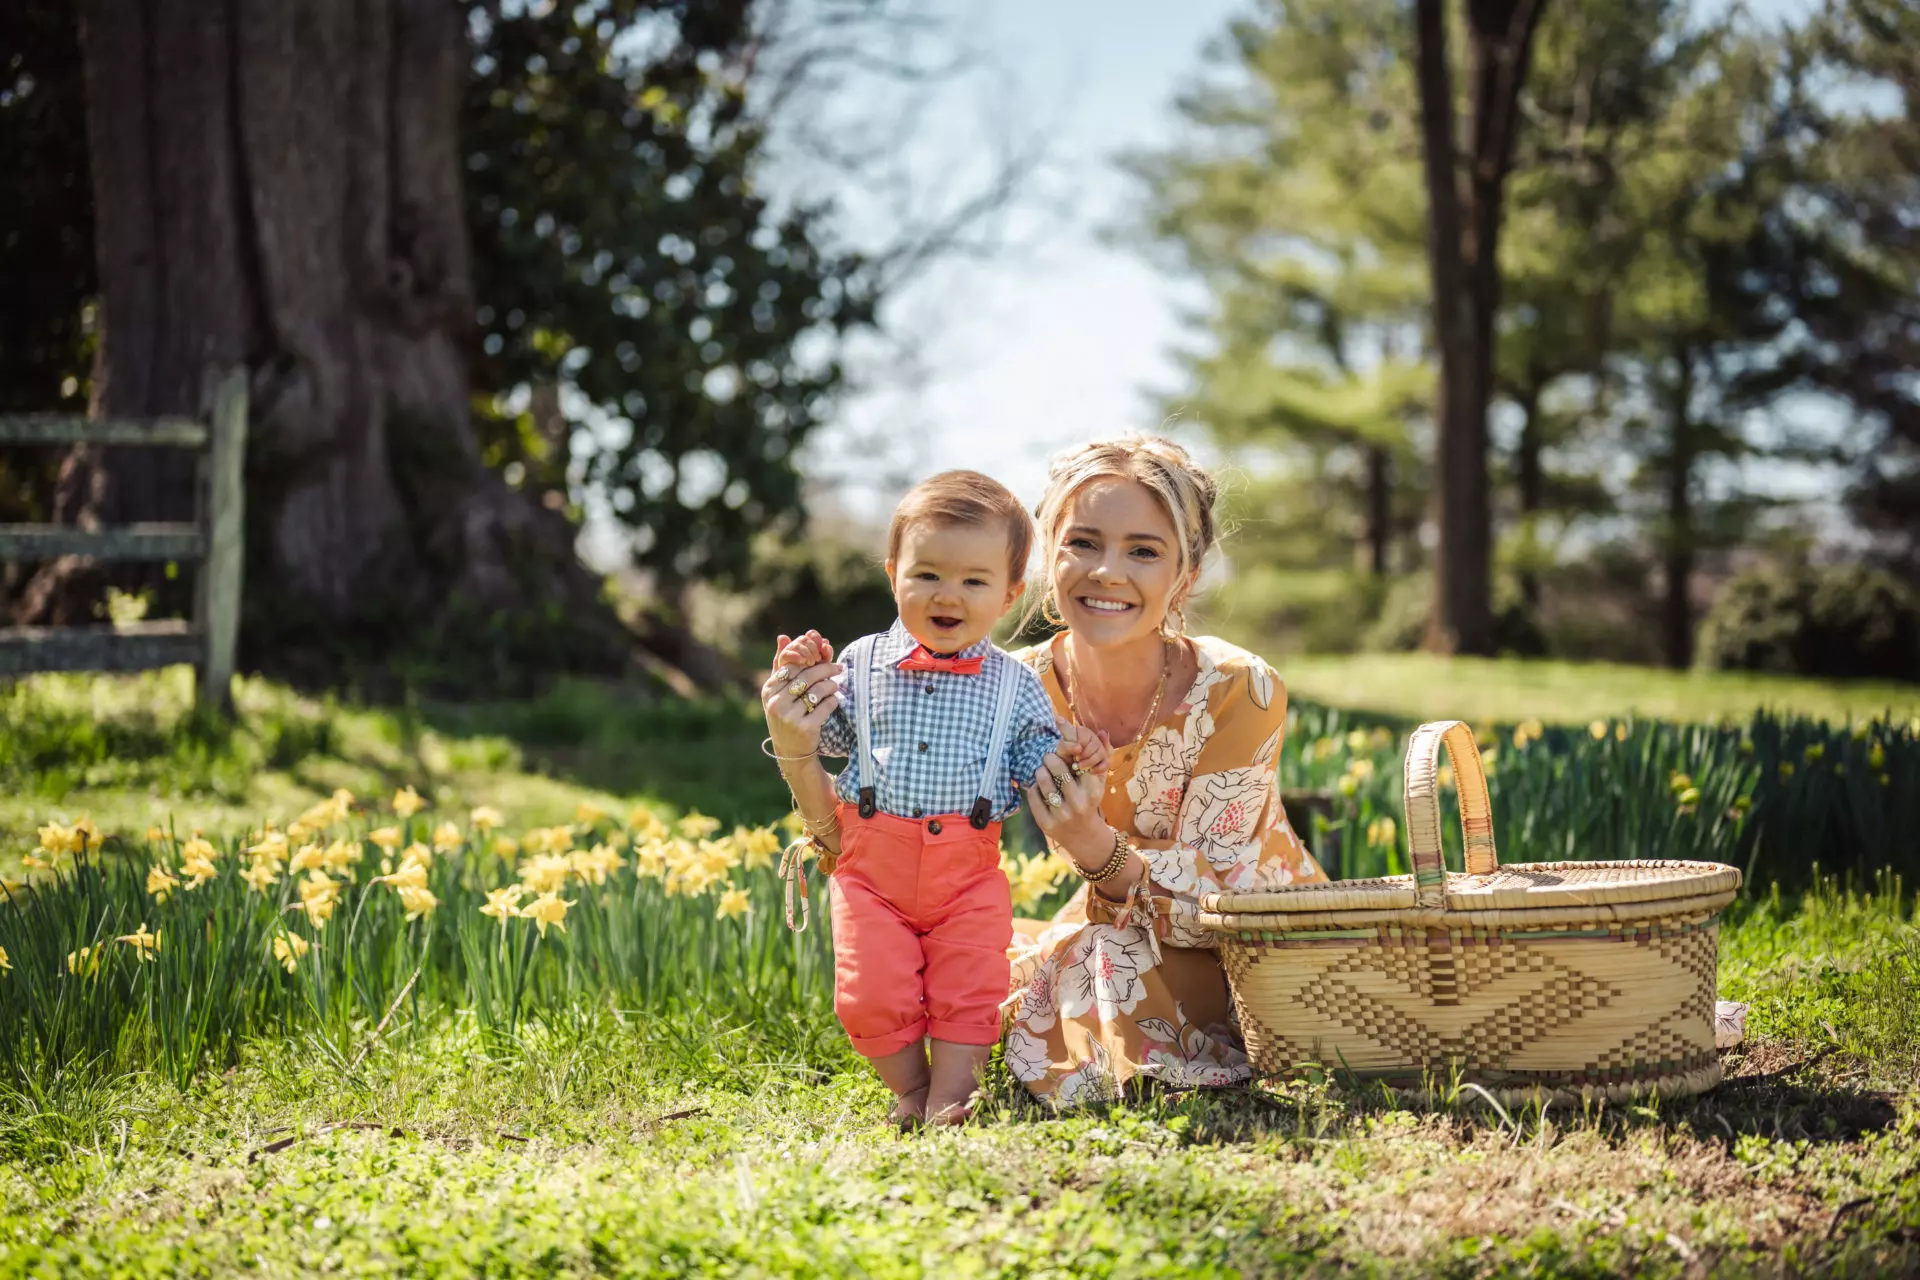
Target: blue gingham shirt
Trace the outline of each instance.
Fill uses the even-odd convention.
[[[899,621],[875,640],[871,680],[874,705],[868,726],[878,773],[868,778],[879,812],[911,819],[972,811],[992,740],[1000,679],[1017,681],[1000,773],[987,794],[996,821],[1016,810],[1021,796],[1014,780],[1029,783],[1060,739],[1050,701],[1036,673],[985,639],[953,656],[984,658],[979,674],[898,670],[898,664],[920,644]],[[859,800],[858,735],[853,718],[861,674],[852,664],[837,679],[841,703],[822,728],[820,753],[850,759],[835,781],[839,799],[853,805]],[[842,646],[841,661],[853,645]]]

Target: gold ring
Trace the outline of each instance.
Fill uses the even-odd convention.
[[[1057,789],[1046,793],[1043,798],[1049,808],[1059,808],[1063,802],[1062,794]]]
[[[821,700],[809,690],[804,695],[802,699],[809,711],[816,709]]]
[[[806,693],[810,687],[808,682],[803,679],[794,679],[787,685],[786,691],[790,696],[799,697]]]
[[[772,673],[772,682],[781,683],[790,680],[795,674],[795,669],[790,666],[782,666]]]

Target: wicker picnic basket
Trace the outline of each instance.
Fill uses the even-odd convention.
[[[1642,861],[1497,864],[1484,768],[1470,730],[1460,721],[1424,724],[1412,735],[1405,767],[1405,803],[1413,875],[1204,895],[1200,922],[1219,933],[1220,952],[1255,1070],[1272,1077],[1316,1065],[1417,1093],[1444,1091],[1468,1081],[1504,1101],[1606,1099],[1695,1094],[1721,1079],[1714,1038],[1717,914],[1736,896],[1740,872],[1715,862]],[[1454,771],[1465,838],[1466,874],[1448,873],[1443,862],[1438,773],[1443,745]]]

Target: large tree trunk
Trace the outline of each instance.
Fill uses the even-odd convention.
[[[1366,449],[1367,481],[1367,510],[1366,537],[1370,573],[1375,577],[1385,577],[1389,571],[1392,534],[1392,479],[1391,456],[1384,447],[1373,445]]]
[[[1472,126],[1464,193],[1459,172],[1444,0],[1416,0],[1416,30],[1424,157],[1430,206],[1429,233],[1435,331],[1440,354],[1437,508],[1440,534],[1436,578],[1438,599],[1427,646],[1445,652],[1491,654],[1495,647],[1492,602],[1492,536],[1487,425],[1496,319],[1500,301],[1497,249],[1504,191],[1516,129],[1518,101],[1543,0],[1468,0],[1472,98]]]
[[[94,377],[95,411],[119,417],[201,412],[212,379],[236,364],[251,370],[252,408],[248,454],[249,534],[243,662],[324,680],[338,656],[379,656],[407,638],[451,658],[485,650],[498,676],[543,652],[553,668],[613,668],[623,659],[623,637],[574,557],[565,521],[528,503],[483,466],[469,421],[465,349],[474,308],[461,194],[458,109],[466,59],[460,7],[445,0],[363,0],[310,6],[287,0],[81,0],[98,228],[102,334]],[[104,522],[186,518],[193,502],[190,458],[80,452],[66,462],[62,516]],[[50,566],[33,588],[38,616],[58,623],[84,614],[92,584],[78,563]],[[501,644],[523,649],[506,663]]]
[[[1520,516],[1531,532],[1532,523],[1538,519],[1545,506],[1545,481],[1543,464],[1544,432],[1540,414],[1541,387],[1537,380],[1531,379],[1516,394],[1516,402],[1523,418],[1515,458]],[[1529,606],[1537,608],[1540,602],[1541,586],[1538,573],[1529,565],[1520,573],[1520,586],[1523,597]]]

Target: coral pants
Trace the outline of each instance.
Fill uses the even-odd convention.
[[[840,805],[842,852],[829,881],[835,963],[835,1009],[855,1048],[867,1058],[889,1056],[928,1036],[960,1044],[995,1044],[1001,1032],[1000,1007],[1008,991],[1012,913],[1009,885],[999,867],[1000,823],[976,830],[962,813],[915,820],[880,813],[863,820],[854,805]]]

